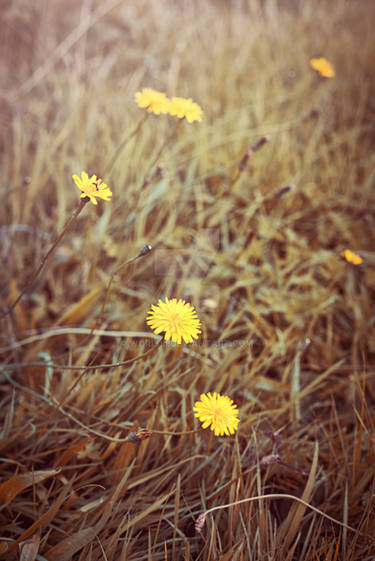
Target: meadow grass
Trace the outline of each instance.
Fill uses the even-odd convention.
[[[280,560],[364,561],[375,558],[374,481],[375,440],[374,231],[374,85],[371,73],[375,59],[374,2],[363,2],[183,1],[158,0],[33,3],[19,0],[4,5],[2,35],[1,186],[1,324],[0,559],[37,561]],[[166,343],[145,324],[150,307],[163,298],[181,298],[195,306],[203,331],[193,344]],[[217,437],[194,417],[193,404],[207,391],[229,396],[239,408],[240,425],[233,436]],[[134,102],[134,94],[145,87],[192,99],[203,108],[203,121],[190,123],[169,115],[149,115]],[[113,192],[111,201],[86,202],[57,245],[53,246],[82,199],[71,177],[84,171],[100,176]],[[309,58],[324,56],[334,65],[335,77],[325,80],[309,67]],[[360,266],[345,262],[341,254],[347,247],[364,259]],[[50,248],[54,247],[39,275],[34,275]]]

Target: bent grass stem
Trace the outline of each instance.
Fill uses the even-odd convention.
[[[245,503],[254,501],[258,500],[271,499],[291,499],[296,501],[300,503],[334,523],[339,525],[354,532],[358,532],[358,530],[334,518],[300,498],[293,495],[287,494],[277,494],[269,494],[250,497],[229,503],[224,505],[220,505],[207,510],[201,513],[200,517],[201,516],[205,518],[207,515],[215,511]]]

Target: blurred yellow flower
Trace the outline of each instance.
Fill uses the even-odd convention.
[[[361,256],[353,252],[349,249],[347,249],[343,251],[342,250],[341,254],[347,262],[353,265],[358,265],[362,264],[363,260]]]
[[[238,414],[238,408],[228,396],[223,396],[215,392],[213,394],[209,393],[200,395],[200,401],[195,402],[194,411],[195,411],[194,416],[198,418],[202,423],[202,428],[204,429],[210,427],[216,436],[234,434],[237,429],[239,423]]]
[[[153,305],[147,318],[147,323],[157,335],[165,331],[164,340],[170,340],[181,345],[182,340],[186,343],[192,343],[193,339],[197,339],[200,332],[201,323],[197,316],[196,312],[192,306],[184,301],[174,299],[170,300],[166,298],[164,303],[160,298],[157,305]]]
[[[310,66],[315,70],[322,76],[328,78],[333,78],[335,75],[335,71],[332,65],[323,57],[319,58],[314,58],[310,59]]]
[[[79,188],[82,192],[81,197],[82,198],[88,197],[94,205],[98,205],[96,197],[108,201],[112,197],[112,193],[108,186],[99,179],[96,175],[92,175],[90,178],[86,172],[81,172],[81,179],[75,173],[72,177],[75,182]]]
[[[154,114],[158,115],[161,113],[168,113],[170,105],[170,100],[167,98],[165,93],[159,92],[150,88],[143,88],[141,92],[135,92],[135,101],[140,108],[146,108],[149,113],[153,112]]]
[[[170,104],[169,113],[176,116],[181,119],[185,118],[190,123],[194,121],[202,121],[203,112],[201,108],[197,103],[193,102],[191,98],[186,99],[186,98],[177,97],[173,97]]]

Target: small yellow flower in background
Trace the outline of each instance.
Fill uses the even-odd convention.
[[[81,191],[82,191],[81,198],[89,197],[92,203],[96,205],[98,204],[96,198],[100,198],[107,201],[112,197],[112,193],[108,186],[99,179],[96,175],[92,175],[90,178],[86,172],[82,172],[80,179],[75,173],[72,177],[75,182]]]
[[[194,416],[198,418],[202,423],[202,428],[204,429],[210,427],[216,436],[233,434],[237,429],[239,423],[238,414],[238,408],[228,396],[223,396],[215,392],[213,394],[209,393],[200,395],[200,401],[195,402],[194,411],[195,411]]]
[[[166,298],[164,303],[160,298],[157,305],[153,305],[147,318],[147,323],[157,335],[165,331],[164,340],[171,340],[176,343],[181,344],[182,340],[186,343],[192,343],[193,339],[197,339],[200,332],[201,323],[197,316],[196,312],[191,305],[183,300],[178,300],[174,299],[170,300]]]
[[[150,88],[143,88],[141,92],[135,92],[135,101],[140,108],[146,108],[149,113],[153,112],[154,114],[158,115],[161,113],[168,113],[170,105],[170,100],[167,98],[165,93],[159,92]]]
[[[202,121],[203,111],[200,106],[196,103],[190,98],[173,97],[171,101],[169,112],[171,116],[175,115],[181,119],[185,118],[190,123],[194,121]]]
[[[310,59],[310,66],[315,70],[322,76],[326,78],[333,78],[335,75],[335,71],[331,63],[330,63],[323,57],[319,58],[314,58]]]
[[[341,254],[347,262],[353,265],[357,266],[361,264],[362,264],[363,260],[361,256],[353,252],[349,249],[347,249],[343,251],[342,250]]]

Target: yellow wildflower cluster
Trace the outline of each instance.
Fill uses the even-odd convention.
[[[147,112],[158,115],[161,113],[173,115],[181,119],[185,118],[189,123],[202,120],[203,112],[200,106],[190,98],[172,97],[172,99],[168,98],[165,93],[159,92],[150,88],[143,88],[141,92],[136,92],[135,97],[135,101],[140,108],[146,108]]]

